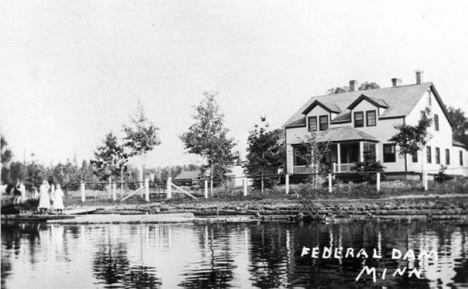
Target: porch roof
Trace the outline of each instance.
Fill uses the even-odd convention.
[[[366,141],[379,142],[376,138],[366,133],[354,128],[350,127],[340,127],[336,128],[331,128],[325,131],[317,132],[317,141],[322,142],[328,141],[329,142],[334,142],[357,141]]]

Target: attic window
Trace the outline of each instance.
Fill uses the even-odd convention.
[[[317,118],[315,115],[314,117],[310,117],[308,118],[309,124],[309,131],[317,131]]]
[[[322,116],[320,116],[320,131],[323,131],[328,129],[328,116],[326,115]]]
[[[354,126],[357,127],[363,127],[364,125],[364,117],[363,112],[355,112],[354,115]]]
[[[367,126],[376,126],[376,112],[375,110],[371,110],[366,112],[366,118]]]

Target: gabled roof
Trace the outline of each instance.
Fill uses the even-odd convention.
[[[174,179],[176,180],[191,179],[195,179],[199,178],[200,172],[200,170],[196,170],[194,171],[183,171]]]
[[[438,102],[442,104],[439,96],[432,83],[417,84],[368,90],[364,91],[356,91],[336,94],[311,97],[284,125],[284,127],[291,127],[292,123],[297,127],[300,120],[305,126],[305,115],[302,113],[316,101],[323,103],[335,104],[341,112],[338,115],[331,123],[350,120],[348,107],[360,97],[363,93],[371,100],[381,105],[387,105],[388,107],[378,118],[384,118],[405,117],[411,112],[420,99],[428,89],[432,89]],[[445,114],[451,123],[452,123],[448,113]],[[441,105],[442,109],[446,112],[445,107]]]
[[[371,97],[364,94],[361,94],[355,101],[350,104],[347,108],[351,110],[352,109],[358,105],[361,101],[366,100],[377,107],[388,108],[388,104],[383,100],[378,98]]]
[[[316,100],[308,106],[303,112],[304,115],[306,115],[314,108],[318,105],[319,106],[320,106],[329,112],[338,113],[342,112],[336,104],[334,104],[322,101]]]

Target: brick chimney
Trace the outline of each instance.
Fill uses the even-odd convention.
[[[396,87],[402,84],[402,80],[397,78],[393,78],[391,79],[392,83],[392,86],[395,87]]]
[[[358,82],[355,80],[350,80],[349,83],[349,91],[352,92],[357,90],[358,88]]]
[[[423,83],[423,76],[424,72],[421,70],[416,70],[416,84],[421,85],[419,84]]]

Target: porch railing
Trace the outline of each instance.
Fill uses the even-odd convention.
[[[333,172],[350,172],[354,164],[352,163],[348,163],[338,164],[334,163],[333,166]]]
[[[341,164],[331,163],[327,163],[327,164],[332,172],[351,172],[351,168],[353,167],[354,163],[345,163]],[[294,166],[293,169],[293,174],[309,174],[313,171],[313,167],[299,166]]]
[[[296,166],[298,167],[293,167],[293,173],[296,174],[308,174],[312,172],[312,168],[310,167],[300,167]]]

